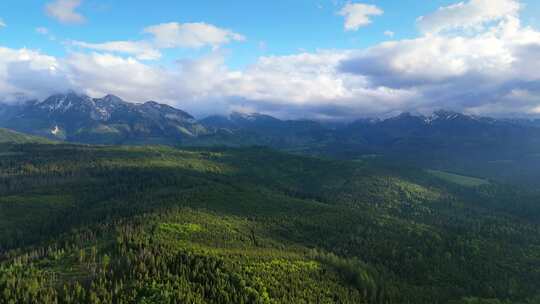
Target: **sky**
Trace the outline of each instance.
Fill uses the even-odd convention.
[[[289,119],[349,120],[362,117],[387,116],[408,112],[427,114],[439,108],[486,116],[540,116],[540,2],[531,0],[371,0],[359,1],[325,0],[222,1],[210,0],[185,1],[69,0],[28,1],[2,0],[0,4],[0,102],[17,102],[30,99],[43,99],[52,94],[70,90],[96,97],[113,94],[132,102],[157,101],[169,104],[199,116],[227,113],[233,111],[263,113]]]

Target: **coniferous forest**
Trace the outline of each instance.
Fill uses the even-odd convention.
[[[540,210],[537,193],[519,187],[445,172],[425,170],[370,158],[354,161],[333,160],[292,155],[263,148],[195,148],[98,146],[37,143],[4,144],[0,145],[0,303],[382,303],[476,303],[540,303]]]

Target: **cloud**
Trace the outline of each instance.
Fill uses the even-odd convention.
[[[388,30],[384,32],[384,35],[391,38],[395,36],[395,33],[392,31]]]
[[[443,31],[459,29],[465,30],[470,29],[480,29],[489,22],[498,21],[507,18],[517,16],[522,6],[518,0],[470,0],[467,2],[461,2],[448,6],[439,8],[436,12],[426,16],[419,17],[417,21],[418,25],[422,32],[427,33],[438,33]]]
[[[345,17],[345,30],[350,31],[354,31],[371,23],[370,16],[378,16],[384,13],[381,9],[374,5],[365,4],[359,3],[349,3],[342,8],[339,12],[340,15]]]
[[[234,41],[244,41],[245,37],[232,31],[220,28],[210,24],[202,23],[188,23],[184,24],[176,23],[167,23],[152,26],[145,28],[143,32],[152,35],[150,39],[135,41],[112,41],[101,43],[92,43],[81,41],[72,41],[71,45],[81,48],[134,56],[140,60],[156,60],[161,58],[161,49],[176,48],[199,48],[209,46],[215,49],[224,44]]]
[[[392,108],[394,104],[415,95],[411,91],[380,88],[367,88],[362,77],[340,73],[336,68],[339,62],[349,57],[349,52],[332,51],[284,56],[263,57],[245,70],[232,70],[226,67],[224,54],[217,50],[199,59],[178,61],[176,65],[168,68],[146,64],[136,59],[101,53],[71,53],[67,58],[61,59],[45,55],[37,51],[4,49],[0,53],[0,95],[4,100],[13,99],[23,94],[31,98],[44,98],[55,92],[71,89],[95,96],[100,96],[111,93],[132,101],[159,100],[200,115],[220,113],[245,107],[284,117],[336,118],[377,112],[381,107]]]
[[[219,88],[230,100],[230,106],[245,106],[274,115],[287,118],[305,118],[336,119],[358,117],[368,115],[375,115],[393,108],[399,103],[414,99],[416,95],[415,89],[392,89],[384,87],[370,87],[365,78],[360,76],[341,73],[338,68],[340,63],[352,55],[351,51],[322,51],[315,53],[305,53],[287,56],[262,57],[254,64],[243,71],[232,72]]]
[[[112,93],[130,101],[139,102],[150,100],[155,100],[172,105],[198,115],[225,113],[231,109],[232,103],[226,93],[226,84],[231,73],[224,64],[225,57],[219,52],[213,52],[202,58],[178,61],[174,66],[168,68],[146,64],[133,58],[124,58],[108,54],[94,53],[90,54],[74,53],[63,62],[67,67],[72,89],[94,96],[101,96]]]
[[[144,33],[149,33],[153,35],[155,44],[161,48],[174,48],[178,47],[189,48],[198,48],[206,46],[218,47],[219,46],[234,41],[244,41],[245,37],[239,34],[226,29],[223,29],[207,23],[184,23],[184,24],[173,22],[171,23],[165,23],[148,27],[144,29]]]
[[[254,64],[243,70],[230,70],[225,64],[225,56],[219,52],[213,52],[207,56],[194,60],[181,60],[174,68],[162,68],[146,65],[134,59],[129,59],[103,54],[74,54],[69,60],[70,79],[74,86],[87,93],[96,96],[112,93],[134,101],[142,101],[150,99],[163,101],[198,115],[221,113],[246,108],[285,118],[304,118],[339,119],[370,115],[393,110],[400,104],[416,99],[418,95],[414,89],[397,89],[382,87],[370,87],[363,77],[342,73],[337,69],[338,63],[352,55],[346,51],[327,51],[315,53],[304,53],[295,55],[262,57]]]
[[[0,18],[0,28],[6,27],[7,26],[5,22],[3,21],[4,20]]]
[[[68,88],[68,82],[66,78],[66,71],[62,71],[61,64],[57,58],[42,54],[39,52],[26,49],[22,49],[16,50],[3,47],[0,47],[0,100],[7,100],[16,99],[18,95],[23,95],[29,98],[40,98],[49,94]]]
[[[341,63],[340,69],[344,72],[365,77],[372,86],[383,86],[396,89],[417,89],[421,94],[421,105],[407,108],[430,110],[438,108],[448,108],[463,111],[504,115],[515,114],[531,114],[540,104],[540,76],[535,72],[540,66],[540,32],[522,25],[517,17],[505,16],[506,17],[473,34],[469,33],[462,35],[438,33],[432,33],[413,39],[387,42],[359,52]],[[525,94],[514,94],[518,92],[527,92],[528,99]]]
[[[49,3],[45,6],[46,13],[51,17],[57,20],[62,23],[69,24],[77,24],[85,22],[85,17],[75,11],[81,4],[83,0],[56,0]]]
[[[387,42],[361,52],[352,58],[342,62],[342,71],[368,76],[371,82],[376,85],[384,85],[396,87],[404,87],[417,86],[450,81],[460,77],[475,73],[477,74],[494,75],[501,73],[512,65],[514,58],[512,53],[499,39],[492,37],[478,37],[474,38],[427,36],[415,39]]]
[[[161,54],[159,50],[154,47],[151,43],[143,41],[114,41],[102,43],[90,43],[79,41],[73,41],[71,45],[77,46],[83,48],[101,51],[126,54],[133,55],[138,59],[143,60],[155,60],[161,58]]]
[[[97,96],[112,93],[117,93],[122,96],[137,101],[145,97],[149,97],[151,90],[157,98],[162,97],[161,94],[155,94],[161,89],[167,86],[168,79],[166,71],[146,65],[133,58],[124,58],[109,54],[91,53],[93,54],[73,53],[62,63],[67,67],[69,79],[73,89]]]

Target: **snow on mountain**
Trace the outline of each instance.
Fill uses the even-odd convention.
[[[94,98],[84,95],[72,92],[65,94],[57,94],[38,102],[28,102],[6,117],[0,124],[9,128],[43,136],[56,137],[60,134],[70,140],[86,142],[122,142],[123,140],[142,141],[146,138],[155,138],[167,141],[182,138],[186,136],[192,137],[206,132],[205,128],[198,123],[192,116],[185,112],[167,105],[152,101],[144,103],[133,103],[125,101],[115,95],[108,95],[101,98]]]

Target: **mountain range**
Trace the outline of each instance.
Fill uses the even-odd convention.
[[[489,118],[441,110],[427,116],[405,113],[386,119],[363,119],[338,125],[306,120],[281,120],[268,115],[238,113],[212,116],[198,120],[188,113],[170,106],[152,101],[141,103],[130,103],[110,94],[100,99],[72,93],[54,95],[42,101],[30,101],[14,105],[0,104],[0,127],[8,128],[16,131],[60,141],[94,144],[162,144],[178,146],[267,146],[289,152],[345,159],[380,158],[440,169],[505,180],[517,172],[524,178],[518,182],[537,180],[540,167],[540,123],[534,120]]]
[[[54,95],[42,101],[31,101],[15,106],[4,106],[4,110],[0,110],[1,125],[5,127],[19,131],[63,141],[106,144],[147,143],[151,142],[162,143],[180,141],[184,138],[196,136],[207,132],[192,116],[185,112],[166,105],[151,101],[140,104],[126,102],[115,96],[109,95],[102,98],[91,98],[87,96],[73,93]]]

